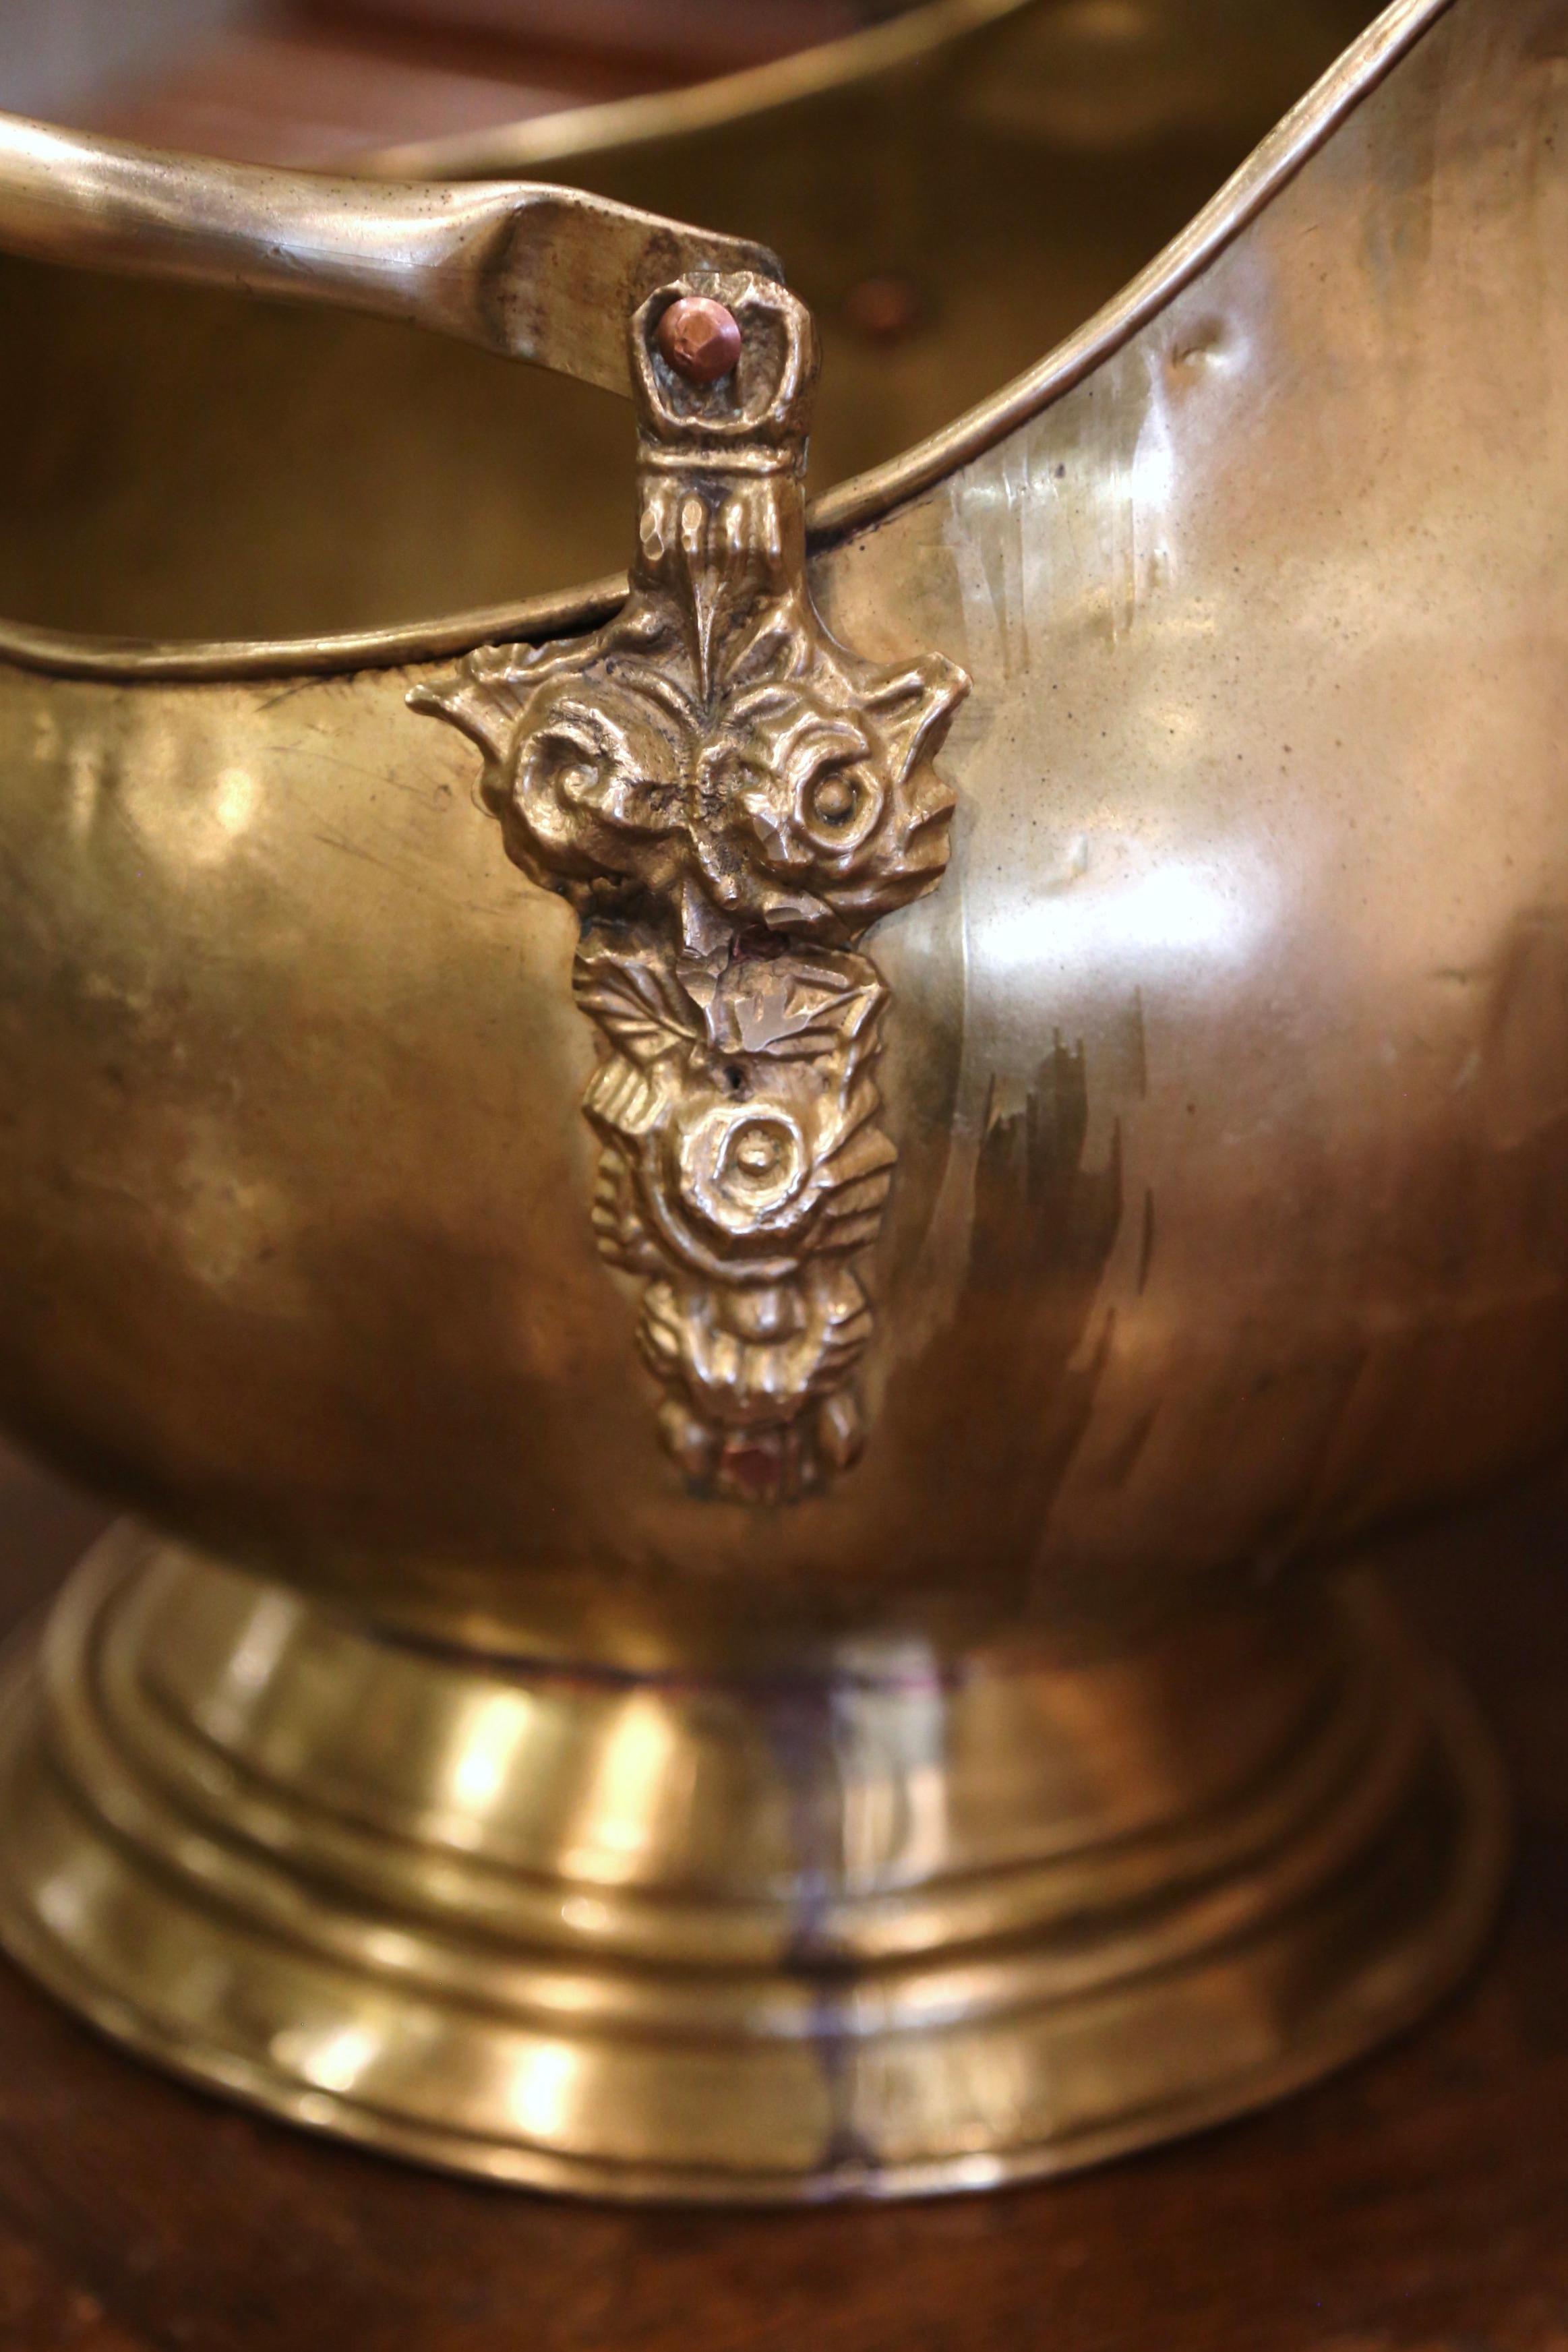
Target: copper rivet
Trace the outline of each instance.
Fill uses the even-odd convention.
[[[736,317],[719,301],[700,297],[685,297],[671,304],[659,320],[657,331],[658,347],[669,366],[688,381],[703,385],[715,383],[732,371],[740,355],[742,336]]]

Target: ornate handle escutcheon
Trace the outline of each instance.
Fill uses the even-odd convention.
[[[602,1256],[644,1283],[637,1342],[666,1394],[659,1423],[668,1449],[703,1491],[766,1503],[798,1496],[857,1458],[863,1438],[855,1374],[873,1327],[859,1266],[879,1231],[896,1159],[874,1077],[889,992],[861,942],[879,919],[935,887],[946,868],[953,800],[931,762],[969,680],[938,654],[885,667],[847,650],[825,628],[806,588],[803,469],[817,353],[810,315],[781,285],[750,274],[693,276],[652,293],[631,321],[632,368],[639,425],[639,536],[626,604],[595,635],[548,645],[485,647],[409,699],[464,730],[483,751],[482,795],[517,866],[571,901],[582,924],[573,984],[600,1047],[583,1108],[601,1145],[594,1223]]]

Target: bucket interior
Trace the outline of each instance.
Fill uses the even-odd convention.
[[[39,627],[170,639],[295,636],[370,627],[516,600],[621,568],[630,541],[633,425],[627,403],[380,320],[0,260],[0,615]],[[1376,12],[1362,0],[1041,0],[898,68],[713,125],[552,161],[535,173],[770,243],[819,319],[826,356],[811,466],[816,489],[877,465],[942,428],[1084,322],[1176,234]]]

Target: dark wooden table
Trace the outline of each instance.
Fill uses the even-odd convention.
[[[1515,1890],[1498,1945],[1470,1990],[1405,2044],[1272,2114],[1151,2158],[1051,2187],[928,2206],[733,2218],[587,2208],[458,2184],[316,2142],[167,2084],[101,2045],[7,1969],[0,1969],[0,2345],[5,2352],[1568,2352],[1568,1481],[1559,1479],[1405,1540],[1394,1559],[1394,1578],[1431,1639],[1460,1662],[1495,1724],[1520,1792],[1521,1842]],[[96,1512],[14,1462],[0,1459],[0,1613],[11,1621],[42,1598],[99,1522]]]

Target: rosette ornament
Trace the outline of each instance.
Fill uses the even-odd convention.
[[[824,628],[807,591],[802,476],[816,344],[808,314],[781,286],[749,277],[685,281],[650,297],[631,325],[639,416],[639,536],[626,604],[593,637],[547,646],[485,647],[409,698],[462,729],[482,751],[481,797],[522,872],[571,900],[584,926],[574,989],[602,1045],[584,1108],[603,1146],[594,1223],[606,1261],[642,1280],[639,1349],[668,1393],[659,1423],[671,1454],[700,1487],[755,1501],[790,1499],[856,1458],[862,1433],[852,1376],[871,1336],[871,1308],[856,1259],[876,1241],[896,1161],[872,1076],[888,993],[872,962],[852,950],[874,921],[934,887],[946,867],[953,796],[931,765],[968,679],[940,655],[874,664],[837,643]],[[741,330],[737,364],[717,383],[687,382],[660,352],[659,320],[695,293],[729,310]]]
[[[801,1458],[807,1407],[818,1455],[844,1467],[860,1448],[859,1412],[848,1381],[870,1335],[869,1304],[849,1260],[877,1238],[897,1152],[876,1121],[879,1100],[871,1072],[886,991],[868,960],[847,952],[737,958],[693,995],[668,946],[653,935],[633,945],[592,931],[577,957],[576,998],[609,1046],[586,1092],[584,1109],[604,1145],[594,1222],[607,1261],[648,1279],[638,1334],[644,1359],[673,1392],[660,1420],[669,1447],[693,1476],[750,1493],[795,1489],[821,1465]]]

